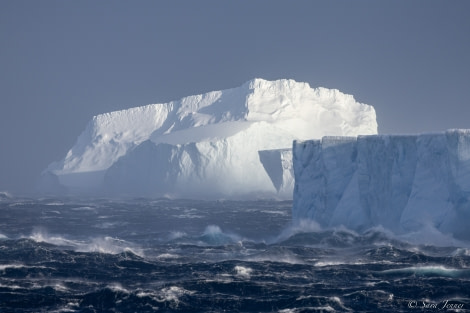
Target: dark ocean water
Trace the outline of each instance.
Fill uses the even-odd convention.
[[[360,235],[347,230],[321,230],[309,223],[293,226],[291,222],[291,202],[251,201],[134,200],[130,201],[41,199],[2,199],[0,203],[0,312],[333,312],[470,312],[470,249],[461,243],[438,244],[412,244],[376,229]]]

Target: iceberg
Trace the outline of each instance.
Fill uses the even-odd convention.
[[[291,198],[294,187],[294,180],[292,158],[292,149],[278,149],[274,150],[264,150],[258,151],[259,157],[262,164],[280,198],[289,199]]]
[[[333,89],[311,88],[309,84],[288,80],[269,81],[261,79],[253,79],[236,88],[205,93],[162,104],[154,104],[94,116],[62,161],[52,163],[43,173],[47,186],[64,187],[71,193],[101,195],[208,198],[273,197],[292,199],[293,179],[291,147],[294,139],[320,138],[325,135],[354,136],[360,134],[377,134],[376,114],[372,106],[356,102],[352,96]]]
[[[343,226],[361,232],[373,227],[381,226],[397,234],[409,233],[422,229],[436,229],[444,234],[449,234],[459,239],[470,240],[470,169],[470,130],[449,130],[445,132],[416,135],[375,135],[351,137],[324,137],[320,140],[294,141],[293,148],[293,163],[295,182],[293,217],[294,221],[313,220],[323,227],[336,227]]]

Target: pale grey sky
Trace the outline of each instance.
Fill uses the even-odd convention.
[[[0,191],[28,192],[42,170],[52,161],[61,159],[70,148],[93,115],[136,106],[165,102],[194,94],[235,87],[254,77],[269,79],[289,78],[310,83],[312,87],[336,88],[355,97],[358,101],[373,105],[377,112],[380,133],[411,133],[444,130],[448,128],[470,128],[470,104],[468,93],[470,89],[470,1],[400,1],[276,1],[271,0],[239,1],[100,1],[2,0],[0,7]]]

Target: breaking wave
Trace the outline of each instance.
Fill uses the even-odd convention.
[[[440,303],[444,301],[470,309],[470,249],[467,245],[430,231],[428,239],[437,243],[423,242],[391,233],[379,227],[359,233],[343,228],[323,229],[310,220],[292,224],[289,203],[269,202],[198,202],[169,200],[120,202],[99,201],[86,203],[70,203],[45,199],[37,203],[25,201],[14,206],[7,202],[0,206],[0,212],[4,212],[0,221],[0,307],[7,312],[156,312],[216,312],[225,310],[235,312],[410,312],[409,303]]]
[[[102,237],[96,237],[83,241],[68,239],[60,235],[53,235],[48,233],[43,229],[39,230],[35,230],[30,236],[23,237],[39,243],[47,243],[67,249],[71,249],[78,252],[93,252],[109,254],[119,254],[125,252],[129,252],[142,257],[144,256],[144,251],[137,245],[124,240],[108,236]]]

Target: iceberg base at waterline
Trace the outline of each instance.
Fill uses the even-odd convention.
[[[415,135],[376,135],[352,137],[325,137],[321,140],[295,141],[293,147],[293,162],[295,181],[293,212],[293,221],[311,220],[326,228],[343,226],[356,231],[362,231],[379,226],[399,234],[411,233],[427,229],[432,229],[459,239],[470,240],[470,130],[449,130],[445,132]]]

